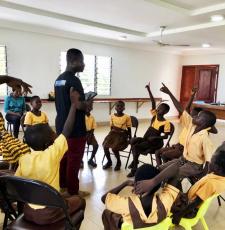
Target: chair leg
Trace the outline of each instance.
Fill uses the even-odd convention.
[[[128,155],[125,167],[126,170],[129,162],[129,161],[131,153],[131,150],[130,150]]]
[[[200,219],[202,223],[204,230],[209,230],[208,226],[204,218],[205,217],[201,217]]]
[[[218,205],[221,206],[220,196],[217,197],[218,203]]]
[[[103,165],[105,157],[106,157],[105,153],[102,160],[102,165]]]

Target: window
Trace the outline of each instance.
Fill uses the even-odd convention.
[[[112,64],[112,57],[102,56],[88,55],[84,54],[84,58],[85,68],[83,72],[78,74],[84,88],[84,92],[94,91],[95,92],[99,95],[110,95],[111,91],[111,86]],[[66,66],[66,52],[61,52],[60,61],[60,69],[61,73],[65,70]]]
[[[7,64],[6,51],[6,47],[1,45],[0,46],[0,75],[6,75],[7,73]],[[5,84],[1,84],[0,87],[0,97],[3,97],[7,95],[7,85]]]

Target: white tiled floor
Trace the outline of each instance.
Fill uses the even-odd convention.
[[[122,182],[127,179],[126,176],[129,171],[124,169],[125,163],[125,159],[122,159],[122,163],[123,162],[121,171],[115,172],[111,169],[106,171],[102,170],[102,165],[101,163],[103,155],[103,151],[101,146],[97,154],[97,158],[98,168],[91,170],[87,165],[87,159],[85,154],[84,161],[84,169],[80,173],[80,186],[81,190],[85,190],[90,192],[91,194],[86,200],[87,204],[85,212],[85,218],[81,226],[81,230],[99,230],[103,229],[101,218],[102,213],[104,206],[101,201],[101,196],[108,190],[116,186]],[[210,229],[215,230],[221,230],[225,229],[225,219],[223,219],[225,215],[225,203],[222,203],[222,207],[218,207],[218,204],[216,200],[214,200],[211,206],[206,215],[206,220]],[[212,138],[216,146],[217,146],[225,140],[224,136],[225,130],[225,123],[219,123],[217,127],[219,130],[219,135],[212,135]],[[108,127],[99,127],[96,131],[96,137],[99,142],[100,146],[102,142],[109,129]],[[141,122],[138,131],[138,136],[142,136],[148,126],[148,122]],[[180,128],[178,123],[174,122],[176,127],[176,131],[172,140],[173,144],[177,141],[177,137],[179,133]],[[199,230],[203,229],[200,223],[193,229]],[[0,222],[2,222],[3,215],[0,215]],[[146,157],[143,159],[149,162],[149,158]]]

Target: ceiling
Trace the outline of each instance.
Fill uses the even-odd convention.
[[[140,47],[144,49],[157,49],[187,53],[211,51],[221,52],[225,52],[225,20],[218,22],[210,22],[210,15],[221,14],[225,16],[225,0],[125,0],[47,0],[0,0],[0,27],[22,28],[28,30],[40,30],[48,32],[59,31],[65,36],[68,34],[72,37],[83,36],[88,36],[90,41],[90,39],[107,42],[107,41],[126,46]],[[190,47],[158,47],[152,40],[160,39],[160,32],[159,28],[164,25],[167,26],[163,36],[163,41],[167,43],[190,44]],[[211,43],[211,48],[205,49],[201,48],[201,43]],[[124,41],[118,41],[122,37],[127,37]]]

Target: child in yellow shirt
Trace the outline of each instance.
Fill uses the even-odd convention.
[[[39,124],[44,124],[48,123],[48,118],[46,114],[40,110],[42,106],[42,104],[41,100],[39,96],[35,96],[31,97],[30,101],[32,108],[32,110],[26,113],[25,119],[24,121],[24,125],[29,126]]]
[[[160,171],[162,172],[159,177],[154,178],[154,180],[146,181],[141,184],[140,182],[139,188],[142,192],[151,190],[156,184],[160,183],[166,179],[168,174],[172,173],[174,168],[179,168],[173,175],[177,180],[181,182],[184,178],[191,177],[196,177],[200,178],[207,174],[210,160],[214,151],[213,144],[209,136],[209,132],[216,122],[216,116],[212,113],[208,111],[201,111],[196,117],[192,118],[182,107],[167,87],[163,84],[161,91],[168,94],[171,98],[175,106],[180,113],[182,113],[182,122],[187,129],[187,134],[184,146],[183,156],[178,159],[175,159],[164,164],[159,167]]]
[[[150,83],[145,87],[147,88],[152,106],[151,112],[153,116],[149,127],[145,133],[143,137],[135,137],[131,139],[131,143],[133,158],[133,160],[129,167],[131,170],[127,177],[132,177],[134,176],[138,166],[139,160],[138,162],[139,157],[141,154],[146,155],[150,153],[154,153],[157,150],[163,147],[164,141],[164,139],[167,139],[169,134],[171,130],[171,126],[169,120],[165,119],[164,115],[169,112],[170,108],[168,104],[164,103],[161,103],[156,109],[156,103],[154,98],[150,89]]]
[[[122,113],[125,109],[125,103],[122,101],[118,101],[115,106],[116,113],[115,113],[111,115],[110,124],[111,130],[107,136],[105,138],[103,144],[104,151],[107,159],[107,163],[103,166],[103,169],[107,169],[111,167],[112,165],[112,161],[110,155],[109,148],[111,148],[117,160],[116,166],[115,166],[114,170],[116,171],[120,170],[121,164],[121,162],[119,152],[127,148],[129,141],[128,141],[131,137],[131,119],[129,115]]]
[[[29,147],[30,147],[34,150],[29,154],[29,153],[17,155],[13,156],[19,160],[19,165],[16,171],[15,175],[31,179],[39,180],[44,182],[50,185],[59,191],[59,174],[60,162],[62,158],[68,149],[67,138],[71,133],[76,115],[76,110],[80,102],[79,99],[79,94],[71,88],[70,95],[71,103],[71,107],[66,121],[62,132],[57,138],[55,133],[48,124],[39,124],[27,127],[24,138]],[[39,206],[30,204],[26,204],[24,208],[24,218],[29,221],[42,225],[54,223],[65,217],[61,209]],[[85,210],[85,200],[75,195],[65,199],[68,204],[68,212],[72,214],[80,210]],[[45,213],[49,213],[46,217]],[[77,222],[77,226],[81,225]]]
[[[94,159],[99,146],[96,139],[94,134],[94,130],[95,130],[97,126],[96,123],[94,116],[90,114],[91,109],[88,109],[86,113],[85,119],[87,135],[87,144],[93,146],[92,154],[89,160],[88,161],[88,165],[89,165],[95,168],[98,165],[92,160]]]

